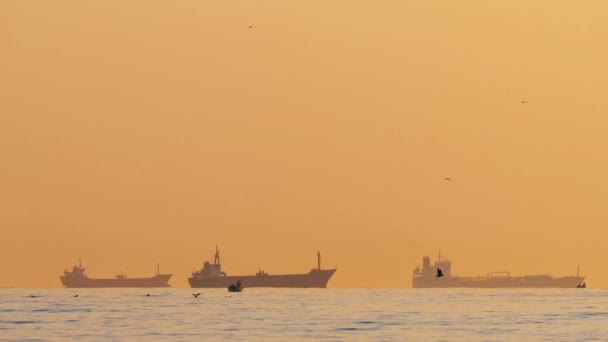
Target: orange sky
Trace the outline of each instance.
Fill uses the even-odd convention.
[[[259,265],[270,273],[306,272],[316,264],[316,250],[321,250],[325,267],[338,265],[331,287],[410,287],[410,274],[425,253],[434,257],[440,248],[454,261],[453,273],[470,276],[507,268],[514,273],[574,274],[579,264],[591,287],[607,287],[608,167],[608,3],[602,0],[426,1],[295,1],[273,0],[251,1],[43,1],[1,0],[0,7],[0,286],[60,286],[58,275],[81,255],[91,277],[113,276],[121,270],[130,276],[153,275],[158,260],[162,271],[173,272],[172,286],[184,286],[193,267],[212,257],[216,242],[222,251],[224,270],[231,274],[253,274]]]

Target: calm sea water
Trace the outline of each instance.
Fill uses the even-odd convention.
[[[247,289],[242,293],[229,293],[225,290],[177,289],[0,289],[0,340],[59,340],[80,341],[127,340],[131,341],[152,340],[229,340],[233,341],[276,340],[400,340],[436,341],[443,340],[467,341],[544,340],[557,341],[608,340],[608,290],[586,289],[536,290],[385,289]],[[193,298],[192,292],[202,292],[198,298]]]

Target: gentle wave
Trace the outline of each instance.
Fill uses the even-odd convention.
[[[608,291],[595,289],[530,290],[526,289],[492,290],[444,289],[437,290],[423,289],[247,289],[242,293],[229,293],[220,289],[206,290],[197,298],[192,297],[192,289],[0,289],[0,340],[77,340],[81,341],[118,340],[179,340],[186,341],[215,340],[245,341],[290,340],[440,340],[444,341],[565,340],[608,340]]]

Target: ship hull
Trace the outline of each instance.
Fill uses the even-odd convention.
[[[472,278],[450,277],[443,278],[429,277],[414,277],[412,280],[412,286],[415,288],[575,288],[584,282],[585,278],[581,277],[572,276],[570,277],[563,277],[548,279],[540,279],[536,280],[523,277],[489,278]]]
[[[166,287],[170,287],[168,282],[172,275],[170,274],[161,274],[148,278],[136,278],[114,279],[94,279],[86,277],[71,277],[61,276],[61,281],[64,286],[68,288],[145,288]]]
[[[274,288],[326,288],[329,281],[336,269],[331,270],[314,270],[306,274],[280,275],[261,275],[239,276],[203,277],[193,277],[187,279],[192,288],[226,288],[240,280],[245,288],[263,287]]]

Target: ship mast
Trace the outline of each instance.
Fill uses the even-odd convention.
[[[216,265],[220,265],[220,259],[218,246],[216,244],[216,250],[214,258],[214,264]]]
[[[321,268],[321,258],[320,251],[318,251],[318,269],[320,272]]]

